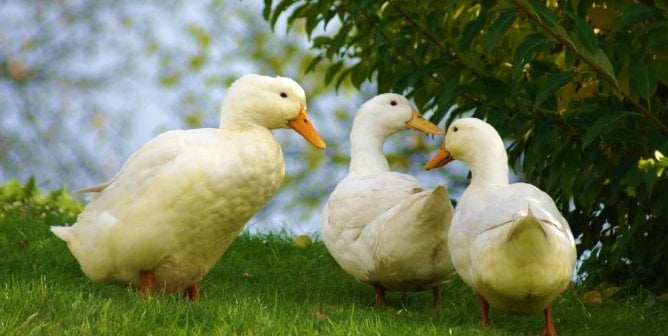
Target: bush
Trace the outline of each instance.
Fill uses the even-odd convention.
[[[83,210],[83,206],[81,202],[73,197],[63,188],[51,192],[47,194],[42,193],[38,188],[34,178],[30,178],[25,184],[21,184],[18,180],[13,179],[8,181],[5,185],[0,185],[0,219],[7,218],[29,218],[38,217],[47,218],[48,223],[61,224],[67,224],[58,222],[64,220],[74,220],[79,213]],[[49,218],[53,218],[55,220],[48,220]]]
[[[487,119],[510,142],[509,162],[523,178],[547,191],[554,197],[579,240],[579,252],[592,251],[581,270],[586,282],[594,285],[604,281],[620,285],[643,286],[658,291],[668,291],[668,175],[656,167],[645,167],[655,152],[668,153],[668,119],[666,115],[668,92],[668,25],[666,5],[652,2],[535,1],[531,0],[489,1],[452,0],[435,3],[427,1],[308,1],[286,0],[273,4],[271,0],[265,0],[265,17],[273,24],[281,14],[287,14],[290,27],[303,20],[313,48],[318,52],[310,68],[325,60],[330,62],[324,80],[339,85],[348,80],[358,88],[367,80],[376,82],[379,92],[402,92],[412,97],[421,110],[434,110],[432,121],[450,121],[472,111],[475,116]]]

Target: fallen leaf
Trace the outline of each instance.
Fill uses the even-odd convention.
[[[323,312],[319,310],[316,310],[315,312],[315,316],[316,320],[321,321],[325,320],[327,317],[327,315]]]
[[[620,291],[621,287],[611,286],[606,288],[603,291],[603,297],[605,298],[609,298],[616,294],[616,293]]]
[[[300,248],[305,248],[312,244],[312,242],[311,238],[307,235],[298,235],[293,241],[293,246]]]
[[[596,291],[587,291],[589,292],[585,292],[582,296],[581,299],[584,304],[601,304],[602,302],[602,297],[600,292]]]

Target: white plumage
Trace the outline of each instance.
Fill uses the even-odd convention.
[[[396,94],[382,94],[364,103],[356,114],[350,136],[351,146],[350,170],[348,176],[340,181],[330,196],[322,212],[322,237],[330,253],[344,270],[358,280],[375,287],[377,305],[386,306],[384,290],[405,291],[433,290],[435,307],[440,302],[440,284],[453,270],[446,246],[447,232],[453,210],[445,186],[425,190],[418,180],[409,175],[391,171],[381,148],[387,137],[400,130],[410,128],[433,134],[442,134],[442,130],[419,116],[406,98]]]
[[[83,190],[97,193],[72,226],[55,226],[50,229],[65,241],[86,275],[96,281],[111,281],[134,284],[144,291],[185,292],[191,300],[198,297],[197,283],[217,262],[248,221],[272,196],[284,177],[284,162],[281,148],[269,129],[292,127],[320,149],[326,146],[307,118],[304,90],[290,78],[247,75],[235,81],[229,89],[221,109],[221,124],[219,129],[198,129],[169,131],[154,138],[132,155],[110,182]]]
[[[430,169],[446,164],[454,159],[462,161],[468,165],[472,174],[471,182],[459,199],[449,232],[448,244],[454,265],[461,278],[480,295],[483,312],[483,325],[489,326],[487,311],[488,306],[510,313],[527,314],[544,310],[546,323],[542,335],[556,335],[551,316],[551,303],[570,283],[576,260],[574,239],[567,222],[560,213],[551,197],[533,185],[522,183],[509,184],[506,152],[501,138],[493,127],[481,120],[473,118],[463,118],[452,123],[449,127],[441,150],[427,163],[426,168]]]

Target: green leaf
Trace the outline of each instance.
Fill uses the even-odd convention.
[[[331,10],[331,8],[324,17],[323,22],[323,29],[326,29],[328,24],[331,20],[331,19],[335,17],[337,13],[335,10]]]
[[[345,80],[345,79],[349,77],[353,69],[351,68],[347,68],[340,72],[335,83],[335,90],[338,91],[340,87],[343,83]]]
[[[633,63],[630,69],[630,89],[632,95],[648,100],[656,88],[658,80],[650,66],[637,62],[639,63]]]
[[[651,35],[650,40],[648,44],[652,44],[651,40],[655,40],[664,41],[667,34],[666,31],[668,31],[668,21],[658,21],[646,25],[635,33],[631,45],[635,45],[639,39],[643,38],[648,35]]]
[[[644,21],[659,15],[662,13],[660,9],[654,7],[650,7],[643,4],[631,4],[623,10],[623,13],[615,23],[613,27],[613,31],[620,31],[625,29],[630,26]]]
[[[605,73],[614,83],[614,84],[618,86],[618,82],[612,65],[609,59],[603,50],[599,48],[596,54],[596,62],[602,69]]]
[[[560,73],[555,73],[548,76],[540,87],[536,96],[534,103],[534,108],[539,107],[545,100],[551,96],[558,90],[571,81],[576,74],[573,72],[558,72]]]
[[[649,193],[651,194],[656,184],[659,180],[660,179],[663,172],[664,167],[657,167],[657,168],[656,172],[648,172],[644,174],[644,178],[643,180],[647,188]]]
[[[469,22],[465,27],[462,33],[460,40],[460,48],[464,50],[468,50],[472,41],[475,37],[480,35],[485,22],[485,17],[480,17],[476,19]]]
[[[484,63],[480,59],[480,54],[476,53],[460,51],[460,58],[461,62],[469,68],[473,70],[477,76],[485,76],[486,72]]]
[[[438,96],[437,104],[439,109],[436,111],[431,119],[435,122],[439,122],[452,107],[455,103],[455,99],[460,88],[459,77],[462,71],[458,68],[454,67],[445,73],[444,77],[446,82],[445,87],[441,91]]]
[[[459,0],[447,0],[447,4],[448,12],[452,13],[456,7],[457,3],[458,5]]]
[[[466,89],[472,92],[476,95],[483,96],[493,101],[497,101],[508,97],[509,92],[508,92],[506,84],[500,80],[492,77],[484,77],[482,78],[478,78],[466,84]]]
[[[517,76],[522,70],[525,64],[529,62],[535,53],[539,52],[546,46],[549,41],[545,36],[541,34],[535,33],[527,36],[521,44],[517,47],[513,56],[512,66],[512,70],[513,76]]]
[[[279,17],[288,7],[292,5],[294,0],[282,0],[276,7],[273,12],[273,14],[270,21],[270,26],[272,30],[274,29],[277,21]]]
[[[499,16],[490,27],[487,35],[485,38],[483,45],[485,52],[488,53],[497,45],[499,41],[505,34],[512,25],[516,17],[517,13],[514,11],[501,11]]]
[[[320,17],[317,13],[313,13],[315,8],[310,7],[306,8],[305,7],[305,12],[303,13],[302,17],[304,17],[306,23],[304,27],[306,31],[308,36],[310,37],[314,30],[317,25],[321,22],[321,18]],[[301,6],[304,7],[308,6],[309,5],[305,5]]]
[[[343,65],[343,61],[339,61],[329,66],[325,74],[325,84],[329,84],[337,73],[339,72]]]
[[[263,17],[265,20],[269,20],[270,14],[271,14],[272,0],[264,0],[264,5],[262,13]]]
[[[327,48],[328,50],[330,45],[331,46],[333,42],[332,38],[328,36],[317,36],[312,40],[312,44],[313,48],[318,48],[323,49]]]
[[[315,67],[321,62],[323,58],[322,54],[320,54],[312,59],[309,63],[304,72],[307,73],[308,73],[314,70]]]
[[[523,3],[522,6],[530,5],[526,8],[533,14],[538,16],[544,24],[551,28],[559,27],[558,21],[556,15],[549,8],[545,6],[545,2],[538,1],[534,0],[527,1],[523,0],[518,0],[518,2]]]
[[[597,119],[587,130],[585,134],[582,139],[582,148],[587,147],[595,138],[599,136],[604,135],[613,130],[620,121],[631,113],[627,111],[619,111],[609,115],[605,115]]]
[[[584,19],[569,12],[568,11],[568,16],[576,23],[574,32],[576,40],[579,41],[579,44],[586,49],[589,53],[594,54],[597,52],[598,46],[598,38],[594,33],[592,28],[584,21]]]
[[[367,79],[366,73],[369,70],[364,67],[365,63],[363,62],[358,62],[351,70],[351,81],[354,87],[360,89],[362,85]]]
[[[415,68],[408,75],[408,86],[414,86],[422,80],[433,75],[435,73],[439,72],[441,69],[449,64],[449,59],[445,58],[438,58],[428,63]]]

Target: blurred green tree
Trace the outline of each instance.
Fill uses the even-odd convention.
[[[218,110],[229,84],[240,75],[251,72],[293,77],[305,88],[312,118],[329,144],[326,156],[312,148],[290,132],[276,132],[288,157],[285,186],[259,217],[279,230],[306,221],[304,231],[313,231],[322,198],[340,176],[340,170],[325,167],[346,167],[348,154],[344,142],[330,139],[346,139],[350,116],[361,100],[360,92],[349,85],[338,92],[338,97],[316,76],[303,74],[312,56],[304,37],[304,28],[297,28],[289,35],[284,27],[280,34],[272,32],[270,24],[262,20],[262,3],[213,0],[126,1],[104,2],[89,0],[58,2],[38,0],[8,0],[0,3],[0,182],[15,178],[24,181],[34,175],[42,188],[53,189],[66,185],[75,189],[99,183],[112,177],[126,158],[141,145],[159,132],[174,128],[217,127],[219,122]],[[315,68],[316,73],[327,66],[325,62]]]
[[[668,153],[668,28],[667,5],[665,1],[617,1],[511,0],[497,1],[445,0],[436,2],[379,0],[351,1],[265,0],[264,17],[273,24],[284,14],[290,26],[303,21],[313,49],[318,52],[311,65],[328,60],[325,82],[338,84],[349,81],[358,88],[366,81],[375,81],[379,92],[404,92],[411,96],[422,110],[434,110],[432,121],[452,120],[466,114],[488,119],[510,143],[509,160],[520,176],[542,188],[555,198],[579,239],[579,252],[590,251],[581,268],[589,285],[604,282],[668,291],[668,176],[661,166],[660,153]]]
[[[98,2],[73,2],[55,3],[47,1],[8,1],[0,3],[0,94],[0,178],[5,179],[15,176],[24,179],[32,174],[38,174],[44,180],[58,179],[56,174],[73,175],[85,181],[89,178],[101,178],[100,168],[105,162],[98,162],[89,154],[96,149],[101,157],[110,156],[114,147],[97,143],[99,139],[110,135],[110,130],[105,126],[107,119],[103,113],[106,109],[100,97],[103,89],[109,87],[109,78],[119,78],[127,74],[128,48],[120,48],[125,40],[113,35],[103,33],[110,23],[120,23],[123,17],[111,21],[103,16],[115,10],[121,12],[123,4],[112,6]],[[117,48],[117,54],[100,57],[107,48]],[[127,27],[120,25],[119,31],[125,33]],[[91,135],[90,129],[94,129],[100,137]]]

